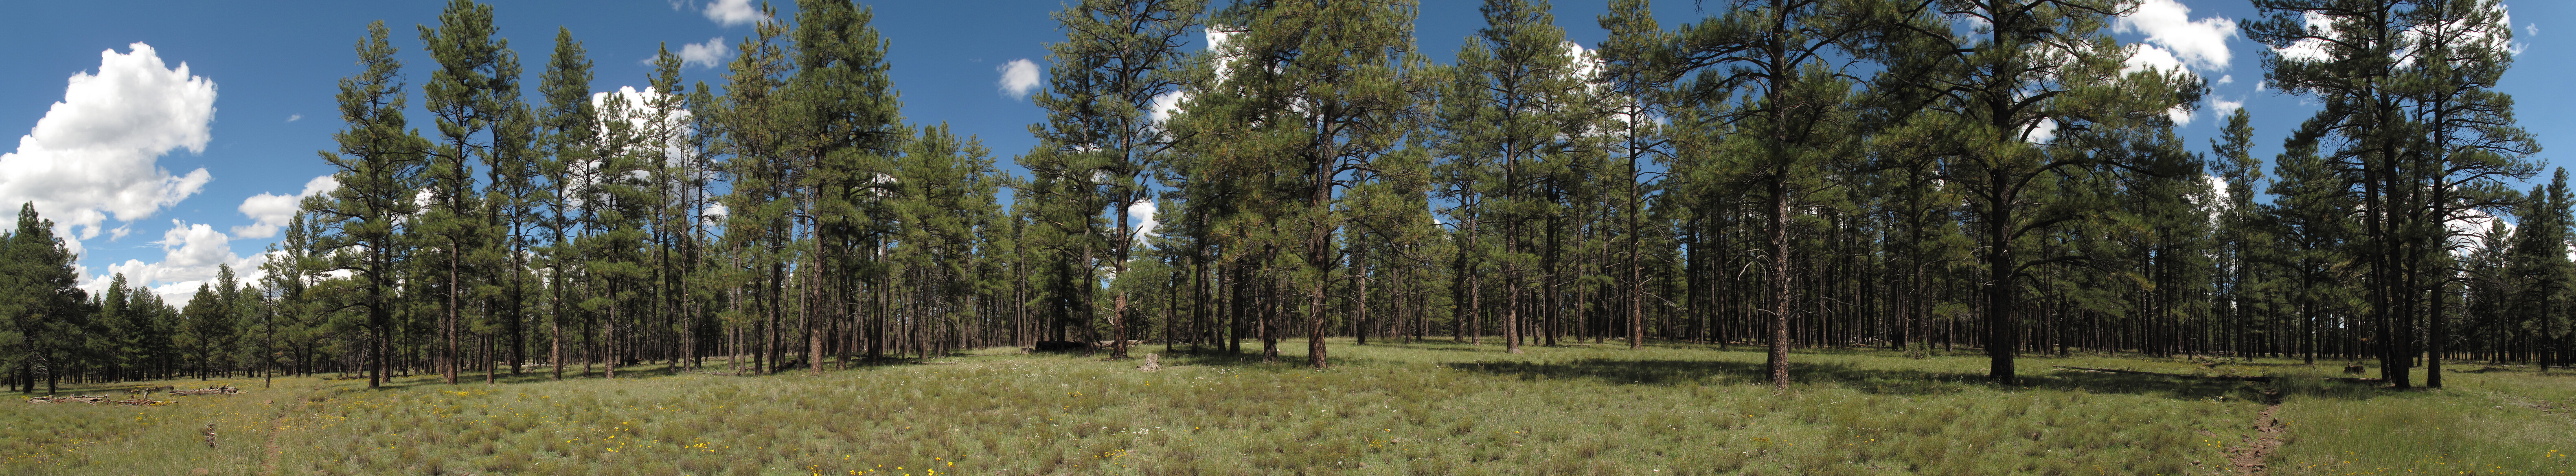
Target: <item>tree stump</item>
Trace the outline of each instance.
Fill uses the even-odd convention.
[[[204,434],[205,442],[210,449],[214,449],[216,446],[217,435],[214,423],[209,423],[205,429]]]
[[[1145,362],[1139,369],[1146,372],[1154,372],[1161,369],[1159,362],[1159,354],[1149,354],[1145,356]]]

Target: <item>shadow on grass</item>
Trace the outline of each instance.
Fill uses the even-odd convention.
[[[2164,376],[2083,372],[2053,372],[2023,375],[2019,385],[2007,386],[1991,384],[1983,373],[1861,368],[1847,363],[1791,363],[1791,381],[1803,384],[1829,384],[1873,394],[1918,396],[1946,394],[1979,388],[2009,391],[2041,390],[2131,394],[2195,400],[2217,398],[2264,400],[2274,387],[2254,382]],[[1768,367],[1762,363],[1708,360],[1654,360],[1586,359],[1565,362],[1466,362],[1446,364],[1455,369],[1525,380],[1558,379],[1589,379],[1611,384],[1658,385],[1768,382]],[[2280,390],[2292,394],[2341,398],[2372,398],[2384,393],[2366,386],[2320,382],[2286,385]],[[2029,359],[2023,364],[2044,366],[2039,359]]]

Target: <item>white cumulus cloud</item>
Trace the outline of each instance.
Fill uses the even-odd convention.
[[[727,46],[722,37],[713,37],[703,43],[683,43],[678,54],[683,61],[684,66],[695,66],[705,68],[714,68],[718,67],[731,58],[735,51]]]
[[[2035,144],[2050,144],[2053,140],[2059,125],[2051,118],[2044,118],[2024,132],[2024,141]]]
[[[2125,45],[2129,52],[2129,56],[2124,62],[2123,73],[2151,70],[2170,72],[2185,72],[2189,71],[2184,62],[2167,49],[2148,44],[2132,44]]]
[[[2285,60],[2311,62],[2329,60],[2325,50],[2327,43],[2324,39],[2310,38],[2297,41],[2286,47],[2274,49],[2275,53]],[[2318,12],[2305,12],[2302,19],[2303,25],[2313,32],[2330,32],[2333,26],[2330,18]]]
[[[678,109],[673,110],[661,127],[655,127],[653,103],[657,97],[665,97],[662,93],[650,87],[639,90],[631,86],[622,86],[616,91],[592,93],[592,103],[599,112],[601,122],[621,120],[632,126],[634,133],[645,136],[637,140],[651,140],[652,135],[662,132],[668,132],[670,142],[663,145],[663,157],[675,164],[686,159],[687,144],[685,136],[689,130],[690,111]],[[637,147],[647,150],[653,145],[648,143],[639,143]]]
[[[764,22],[770,20],[749,0],[718,0],[706,5],[703,11],[704,16],[720,25],[731,26]]]
[[[1127,207],[1126,211],[1135,225],[1135,232],[1138,236],[1147,237],[1157,236],[1154,231],[1160,223],[1156,218],[1158,211],[1158,205],[1152,200],[1140,200]]]
[[[2146,41],[2182,63],[2200,71],[2226,70],[2233,56],[2227,44],[2228,39],[2237,35],[2237,21],[2222,17],[2211,17],[2198,20],[2190,20],[2190,9],[2174,0],[2146,0],[2138,5],[2132,13],[2118,18],[2114,31],[2146,34]]]
[[[239,281],[254,282],[262,272],[258,267],[263,257],[256,253],[248,257],[236,255],[229,245],[229,237],[205,224],[192,224],[172,219],[173,226],[158,243],[166,253],[162,261],[150,263],[134,260],[108,265],[107,274],[92,279],[94,291],[103,290],[110,275],[123,274],[131,285],[152,288],[157,294],[176,303],[184,303],[199,285],[210,282],[217,276],[220,265],[231,265]]]
[[[1218,82],[1222,83],[1230,77],[1230,68],[1233,61],[1242,52],[1227,50],[1232,36],[1242,33],[1240,28],[1223,25],[1209,25],[1203,32],[1206,50],[1214,53],[1215,57],[1212,67]]]
[[[111,214],[125,223],[145,218],[200,191],[212,177],[202,168],[176,176],[158,166],[157,158],[178,148],[201,153],[209,140],[217,89],[211,80],[191,75],[185,62],[170,69],[148,44],[132,43],[128,54],[105,49],[97,74],[82,72],[69,77],[63,100],[55,103],[20,142],[15,152],[0,155],[0,203],[34,202],[40,213],[57,224],[58,230],[76,253],[83,249],[78,240],[96,237]],[[76,235],[70,232],[75,227],[84,228]]]
[[[1179,112],[1181,104],[1188,99],[1188,93],[1181,91],[1175,91],[1162,94],[1153,98],[1150,105],[1149,118],[1152,123],[1159,124],[1165,123]]]
[[[2236,110],[2244,108],[2245,101],[2231,101],[2212,97],[2211,106],[2215,113],[2222,116],[2233,114]]]
[[[289,223],[300,208],[301,200],[337,189],[339,185],[332,176],[324,175],[309,180],[301,191],[294,195],[279,195],[263,193],[247,198],[237,209],[254,220],[251,225],[231,227],[230,232],[233,236],[243,238],[263,238],[275,236],[279,229]]]
[[[1040,86],[1040,67],[1028,59],[1016,59],[996,68],[1001,74],[998,84],[1004,94],[1016,98],[1025,98]]]

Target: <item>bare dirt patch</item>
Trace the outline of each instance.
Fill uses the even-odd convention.
[[[2245,474],[2269,474],[2266,462],[2280,448],[2287,425],[2274,417],[2280,406],[2280,395],[2276,393],[2268,394],[2272,401],[2258,416],[2256,425],[2257,433],[2243,446],[2230,450],[2231,463],[2237,472]]]

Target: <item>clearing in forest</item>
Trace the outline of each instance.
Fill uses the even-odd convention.
[[[2555,474],[2570,470],[2576,373],[2498,367],[2452,373],[2447,390],[2401,392],[2315,378],[2324,373],[2294,362],[2263,360],[2210,367],[2183,360],[2092,356],[2027,358],[2023,387],[1985,384],[1982,355],[1938,354],[1921,360],[1883,351],[1821,351],[1796,354],[1796,383],[1783,394],[1766,385],[1759,348],[1688,345],[1533,348],[1513,356],[1492,345],[1336,345],[1335,369],[1321,371],[1241,357],[1165,354],[1160,372],[1138,372],[1140,363],[1066,354],[959,356],[806,375],[724,376],[639,367],[630,378],[547,381],[535,373],[496,384],[435,384],[436,376],[407,377],[372,392],[362,382],[283,377],[266,390],[255,380],[169,382],[179,386],[229,385],[245,389],[238,395],[181,396],[161,407],[0,401],[0,474],[1002,474],[1556,474],[2406,474]],[[2059,365],[2196,375],[2200,378],[2055,369]],[[220,429],[215,449],[202,440],[208,423]],[[2281,376],[2270,383],[2206,377]]]

